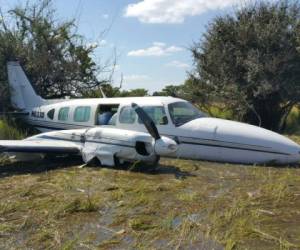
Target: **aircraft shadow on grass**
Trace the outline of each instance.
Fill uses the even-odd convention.
[[[0,165],[0,178],[2,178],[16,175],[29,174],[37,174],[45,172],[52,170],[65,169],[69,167],[76,166],[82,166],[82,157],[60,157],[49,159],[39,161],[34,163],[30,162],[23,162],[9,163]],[[110,170],[126,171],[137,172],[146,174],[151,175],[173,175],[177,179],[184,179],[188,177],[192,177],[197,175],[192,174],[188,171],[184,171],[177,167],[169,165],[165,165],[157,164],[154,169],[153,167],[150,168],[139,164],[135,165],[134,164],[124,167],[117,167],[89,165],[83,166],[85,167],[97,169],[101,170],[101,168],[112,169]]]

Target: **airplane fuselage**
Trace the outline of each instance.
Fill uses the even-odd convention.
[[[177,158],[251,164],[262,164],[267,163],[282,164],[286,164],[298,162],[300,158],[300,146],[286,137],[265,129],[247,124],[227,120],[208,117],[199,111],[197,112],[192,105],[181,99],[169,97],[129,97],[127,98],[110,98],[88,99],[59,100],[61,101],[51,104],[46,104],[27,110],[28,115],[24,117],[25,121],[39,130],[43,132],[57,130],[82,129],[89,129],[100,126],[135,131],[146,132],[145,128],[131,108],[131,104],[134,102],[144,108],[155,122],[160,134],[173,139],[178,143],[178,150],[173,154],[168,156]],[[105,113],[109,113],[109,119],[105,122]],[[71,136],[63,139],[73,141]]]

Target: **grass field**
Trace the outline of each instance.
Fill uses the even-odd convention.
[[[249,166],[163,159],[155,173],[136,168],[130,170],[119,170],[108,168],[77,167],[82,163],[77,159],[52,159],[51,162],[20,163],[0,165],[0,249],[151,249],[300,249],[300,168]],[[293,138],[299,142],[299,136]]]

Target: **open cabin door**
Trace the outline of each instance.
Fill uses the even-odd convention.
[[[119,106],[119,104],[100,104],[97,108],[95,116],[95,124],[96,126],[111,125],[113,126],[116,125],[117,113]]]

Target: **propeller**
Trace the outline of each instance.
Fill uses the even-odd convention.
[[[145,126],[150,135],[156,140],[160,139],[161,137],[159,134],[158,130],[154,122],[153,121],[145,111],[139,106],[136,103],[132,103],[132,108],[134,109],[138,116]]]
[[[161,137],[155,124],[151,118],[149,116],[144,110],[144,109],[135,103],[132,103],[132,107],[135,111],[137,114],[139,118],[143,123],[149,133],[154,139],[155,141],[154,146],[154,150],[157,155],[167,155],[174,152],[178,150],[178,144],[173,140],[169,138],[165,137]]]

